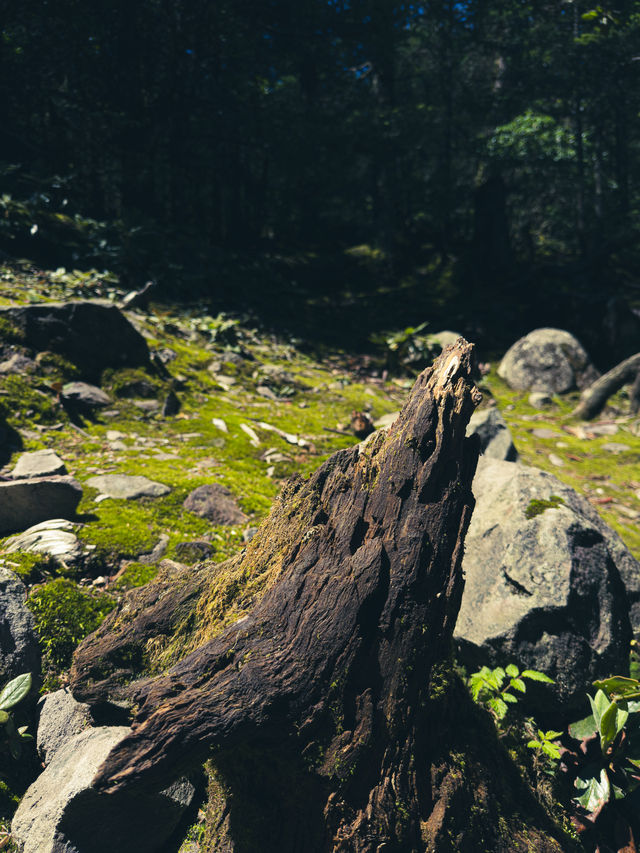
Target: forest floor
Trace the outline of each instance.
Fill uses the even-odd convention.
[[[310,353],[300,343],[283,340],[241,317],[209,314],[206,304],[173,305],[152,301],[149,310],[127,310],[126,316],[144,336],[151,351],[165,355],[171,380],[139,370],[107,371],[101,384],[113,403],[79,428],[73,425],[58,401],[59,382],[84,378],[62,362],[43,365],[36,372],[0,376],[0,403],[8,423],[21,434],[23,446],[3,469],[6,475],[22,452],[51,448],[63,459],[68,470],[83,486],[76,533],[89,555],[82,570],[67,570],[50,562],[36,565],[14,554],[1,555],[4,539],[0,539],[0,563],[18,571],[26,582],[31,602],[60,575],[107,610],[127,589],[151,580],[161,559],[184,561],[184,542],[209,541],[215,562],[224,560],[241,548],[267,513],[283,482],[293,474],[307,475],[332,453],[359,441],[349,428],[353,411],[367,413],[374,421],[399,410],[414,380],[408,375],[389,375],[381,352],[366,357],[336,350]],[[541,411],[530,406],[527,393],[513,392],[497,376],[497,360],[482,379],[483,405],[497,405],[509,425],[522,462],[546,470],[585,495],[640,560],[640,419],[630,417],[624,392],[618,393],[598,420],[586,424],[571,417],[578,392],[553,399],[553,405]],[[0,307],[18,303],[94,298],[117,302],[124,296],[115,277],[106,274],[40,270],[24,263],[0,266]],[[216,525],[183,508],[185,498],[196,487],[214,482],[227,487],[248,519],[240,525]],[[107,473],[142,475],[171,487],[167,496],[132,500],[105,498],[85,483],[92,476]],[[74,643],[82,639],[83,630],[59,622],[67,618],[54,608],[36,613],[42,640],[68,630]],[[62,683],[69,655],[57,656],[48,655],[46,688]],[[163,418],[160,403],[172,385],[180,401],[180,412]],[[164,552],[155,562],[148,557],[163,535],[169,538]]]

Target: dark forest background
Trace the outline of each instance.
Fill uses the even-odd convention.
[[[619,1],[601,8],[583,0],[477,0],[413,4],[382,0],[55,0],[2,0],[0,62],[0,246],[6,257],[26,257],[41,264],[115,269],[132,289],[155,277],[166,298],[206,298],[219,308],[248,310],[296,334],[364,345],[373,331],[429,321],[432,328],[450,326],[492,346],[513,342],[517,334],[542,324],[567,327],[601,353],[608,343],[604,329],[640,299],[640,3]]]

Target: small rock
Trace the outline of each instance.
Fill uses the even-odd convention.
[[[226,423],[223,419],[219,418],[212,418],[212,422],[214,426],[223,432],[228,434],[228,428]]]
[[[372,434],[375,430],[375,427],[371,418],[367,413],[359,411],[352,411],[351,418],[350,427],[355,436],[361,439],[365,438]]]
[[[120,431],[116,430],[107,430],[106,435],[106,439],[110,442],[114,442],[126,438],[126,434]]]
[[[169,417],[175,415],[180,411],[181,403],[176,393],[172,390],[170,390],[165,397],[162,409],[162,417]]]
[[[549,461],[554,465],[558,467],[564,466],[565,463],[563,459],[556,454],[550,452],[549,457]]]
[[[216,525],[240,525],[245,523],[248,517],[239,509],[234,500],[231,492],[220,484],[215,483],[197,487],[188,495],[183,504],[184,508],[202,517],[206,518]]]
[[[613,454],[618,454],[631,450],[630,446],[623,443],[611,442],[602,445],[602,449]]]
[[[593,424],[588,424],[587,430],[594,435],[614,435],[619,432],[619,428],[616,424],[606,423],[597,423]]]
[[[138,561],[145,564],[153,564],[163,557],[167,549],[170,539],[170,537],[166,534],[161,534],[158,541],[150,553],[138,555]]]
[[[243,535],[243,541],[246,543],[250,542],[254,537],[258,531],[258,527],[249,527],[244,530]]]
[[[547,439],[552,439],[558,437],[558,433],[552,429],[546,428],[536,428],[531,431],[532,435],[538,438]]]
[[[82,496],[82,488],[78,482],[70,476],[51,477],[0,482],[0,533],[7,533],[24,530],[43,521],[60,518],[73,519],[79,502]]]
[[[150,399],[146,400],[142,399],[140,400],[132,400],[133,405],[145,412],[150,413],[156,411],[160,408],[160,402],[156,399]]]
[[[31,527],[25,531],[7,540],[4,544],[3,553],[12,553],[20,551],[47,554],[59,562],[69,566],[81,562],[83,557],[83,547],[74,532],[76,525],[64,518],[51,519]]]
[[[64,385],[62,389],[62,395],[64,399],[83,409],[90,410],[94,410],[108,406],[111,402],[110,398],[103,390],[96,386],[85,382],[72,382]]]
[[[101,494],[108,498],[121,499],[134,499],[142,497],[159,497],[167,494],[172,490],[169,486],[150,480],[143,476],[135,476],[120,474],[107,474],[93,477],[86,481],[88,486],[99,490]]]
[[[250,439],[250,443],[255,447],[259,447],[260,443],[259,437],[253,429],[247,424],[241,423],[240,427]]]
[[[48,765],[57,751],[72,737],[88,728],[92,725],[92,719],[88,705],[76,701],[68,690],[62,689],[45,695],[38,701],[39,713],[39,719],[37,731],[37,751],[44,764]]]
[[[398,411],[386,414],[377,419],[374,423],[375,429],[389,428],[397,419],[399,412]]]
[[[64,463],[53,450],[45,449],[21,454],[13,470],[10,475],[13,479],[25,479],[52,475],[67,474],[67,470]]]
[[[124,442],[120,440],[116,440],[109,443],[109,447],[111,451],[126,451],[128,448]]]
[[[14,353],[10,358],[4,361],[0,362],[0,375],[21,374],[33,372],[38,367],[35,361],[20,353]]]
[[[548,407],[553,405],[553,401],[552,396],[545,392],[534,392],[529,395],[528,402],[534,408],[539,409]]]
[[[518,460],[518,453],[513,442],[511,434],[503,417],[497,408],[489,408],[475,412],[471,417],[466,431],[467,435],[477,434],[480,439],[480,449],[482,454],[488,457],[514,462]]]
[[[256,389],[256,393],[261,396],[270,400],[274,401],[278,401],[278,397],[268,386],[264,385],[258,385]]]

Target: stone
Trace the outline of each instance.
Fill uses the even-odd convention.
[[[529,395],[528,402],[533,408],[540,409],[549,407],[553,405],[553,399],[550,394],[543,392],[533,392]]]
[[[448,346],[455,343],[461,335],[455,331],[447,330],[441,330],[441,331],[429,334],[428,338],[432,341],[440,345],[443,350]]]
[[[72,737],[92,726],[92,719],[88,705],[76,701],[67,689],[61,689],[42,696],[38,703],[39,716],[36,740],[38,754],[45,766],[49,764],[58,750]]]
[[[164,400],[161,413],[163,417],[170,417],[176,415],[180,410],[181,406],[181,402],[176,393],[171,389],[167,394]]]
[[[531,430],[531,434],[537,438],[550,439],[555,439],[559,438],[559,433],[554,430],[544,427],[539,428],[535,428]]]
[[[14,816],[11,827],[12,837],[22,853],[148,853],[165,850],[168,840],[194,796],[193,785],[182,779],[165,791],[158,793],[146,792],[106,794],[97,792],[90,784],[107,755],[132,731],[128,726],[90,727],[72,736],[54,752],[49,764],[26,792]]]
[[[210,521],[216,525],[242,525],[249,519],[238,507],[230,491],[220,484],[214,483],[197,487],[188,495],[183,504],[184,508]]]
[[[89,383],[76,381],[65,384],[62,389],[62,394],[63,398],[85,409],[91,410],[103,408],[111,404],[111,399],[103,390],[96,386]]]
[[[25,479],[52,475],[67,474],[66,466],[60,457],[51,449],[46,449],[24,453],[20,456],[15,466],[10,475],[14,479]]]
[[[503,417],[497,408],[478,410],[471,417],[467,429],[467,436],[477,434],[480,439],[480,452],[488,457],[513,462],[518,460],[518,453],[513,442],[509,429]]]
[[[79,501],[82,496],[82,486],[71,476],[57,476],[0,482],[0,533],[10,533],[24,530],[41,522],[56,518],[74,519]]]
[[[215,550],[211,542],[204,540],[194,540],[176,544],[174,549],[177,559],[188,565],[205,560],[211,557]]]
[[[378,429],[385,428],[389,428],[396,420],[399,414],[399,411],[395,411],[384,415],[374,421],[374,426]]]
[[[24,673],[30,673],[34,676],[40,672],[40,655],[33,616],[26,606],[26,588],[18,576],[8,568],[0,566],[0,688],[10,680]]]
[[[514,389],[526,391],[543,392],[547,394],[564,393],[577,388],[581,390],[589,385],[598,378],[599,374],[592,364],[586,352],[576,338],[568,332],[558,329],[542,328],[533,331],[519,340],[507,351],[498,368],[498,375],[502,378]]]
[[[151,480],[143,476],[136,476],[120,474],[106,474],[92,477],[85,483],[92,488],[98,489],[101,495],[109,498],[122,499],[134,499],[142,497],[159,497],[167,494],[172,490],[169,486]]]
[[[149,565],[157,562],[163,557],[169,544],[170,538],[168,535],[163,533],[160,536],[158,541],[154,547],[150,552],[141,554],[137,558],[139,562]]]
[[[89,381],[97,381],[105,368],[114,368],[144,366],[149,363],[149,352],[145,339],[113,304],[97,300],[56,303],[51,302],[9,307],[0,311],[0,316],[5,316],[22,331],[25,345],[39,352],[47,350],[60,354],[78,366]]]
[[[0,375],[19,374],[34,372],[37,367],[36,362],[21,353],[16,352],[7,359],[0,363]]]
[[[558,681],[553,693],[564,708],[578,714],[584,709],[584,694],[595,679],[627,671],[631,630],[629,610],[633,627],[640,627],[640,567],[614,531],[609,528],[586,499],[548,473],[532,468],[487,458],[481,459],[473,484],[476,505],[466,539],[463,566],[466,582],[455,632],[461,661],[469,668],[515,662],[520,668],[539,669]]]
[[[81,562],[84,554],[82,546],[74,532],[76,525],[66,519],[51,519],[31,527],[19,534],[6,540],[3,547],[2,552],[8,554],[23,551],[34,553],[48,554],[58,562],[68,566],[77,564]]]
[[[615,455],[631,450],[630,446],[626,444],[618,442],[610,442],[608,443],[602,443],[601,449],[606,451]]]

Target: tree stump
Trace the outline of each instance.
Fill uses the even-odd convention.
[[[367,851],[561,851],[558,832],[528,791],[496,739],[492,724],[450,673],[451,640],[463,588],[461,564],[464,538],[473,508],[471,485],[478,454],[475,438],[465,440],[465,428],[480,395],[471,382],[472,346],[459,338],[419,378],[393,427],[350,449],[336,453],[307,480],[291,481],[245,552],[226,564],[167,576],[132,595],[75,654],[73,693],[98,708],[126,699],[134,706],[133,732],[108,757],[93,783],[104,791],[165,785],[211,756],[213,767],[206,850],[214,851]],[[130,681],[138,667],[155,668],[169,649],[182,658],[161,675]]]

